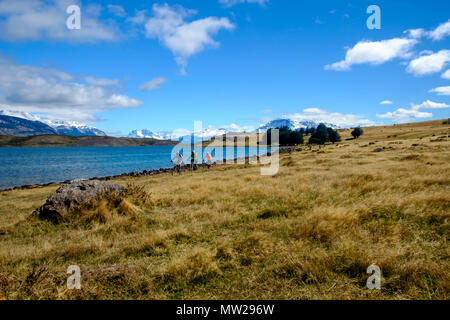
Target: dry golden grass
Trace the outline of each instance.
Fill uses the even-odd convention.
[[[178,299],[182,298],[197,299],[449,299],[449,261],[450,161],[450,126],[435,122],[364,129],[365,135],[357,140],[345,141],[351,136],[348,130],[341,132],[343,142],[313,152],[304,147],[302,151],[282,156],[279,173],[273,177],[261,176],[257,166],[220,166],[213,169],[173,176],[165,175],[119,180],[124,185],[131,183],[128,194],[103,200],[87,205],[68,222],[58,225],[26,218],[54,191],[56,187],[0,193],[0,298],[17,299]],[[382,272],[382,289],[373,291],[366,288],[366,268],[372,264],[380,265]],[[66,268],[73,264],[81,266],[82,290],[66,290]],[[385,147],[380,153],[373,150]]]

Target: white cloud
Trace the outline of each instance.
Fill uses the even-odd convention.
[[[442,78],[445,79],[450,80],[450,69],[446,71],[441,75]]]
[[[427,36],[435,41],[438,41],[443,39],[447,36],[450,36],[450,20],[447,21],[447,22],[440,24],[437,28],[432,31],[430,31]]]
[[[380,118],[384,118],[391,119],[396,122],[403,123],[412,121],[418,119],[428,118],[432,117],[432,113],[424,112],[419,111],[414,109],[406,109],[400,108],[392,112],[388,112],[384,114],[377,114],[376,116]]]
[[[341,71],[350,70],[351,66],[355,64],[368,64],[379,65],[397,58],[407,58],[411,55],[410,51],[417,42],[418,41],[414,39],[392,38],[394,39],[371,42],[369,41],[359,41],[354,47],[347,50],[345,60],[324,66],[326,70],[332,70]]]
[[[410,109],[400,108],[392,112],[388,112],[384,114],[377,114],[376,116],[380,118],[386,118],[391,119],[397,122],[402,123],[412,121],[418,119],[431,118],[434,114],[427,112],[423,112],[419,110],[424,109],[436,109],[449,108],[450,105],[443,103],[439,103],[428,100],[418,105],[411,105]]]
[[[329,123],[342,127],[368,126],[376,124],[372,120],[364,119],[362,116],[351,114],[331,113],[321,109],[315,108],[308,108],[304,109],[302,113],[298,113],[284,116],[286,118],[291,119],[299,121],[309,121]]]
[[[407,68],[407,72],[414,74],[416,76],[420,76],[434,73],[439,72],[443,69],[450,60],[450,50],[441,50],[440,52],[425,55],[415,59],[410,62]]]
[[[410,29],[403,32],[405,35],[406,33],[409,38],[418,39],[422,37],[428,33],[424,30],[425,29],[419,28],[417,29]]]
[[[115,86],[119,85],[119,80],[115,79],[97,78],[90,76],[86,76],[84,79],[87,84],[97,86]]]
[[[82,7],[79,0],[25,0],[21,1],[13,0],[0,0],[0,39],[8,41],[25,41],[47,39],[58,41],[81,43],[85,42],[89,43],[101,41],[114,41],[120,38],[120,33],[114,24],[109,21],[108,23],[100,21],[99,16],[101,12],[101,7],[97,5],[93,4]],[[69,16],[66,12],[66,8],[70,5],[80,5],[82,12],[81,30],[69,30],[66,26],[66,20]]]
[[[188,22],[184,19],[196,13],[194,10],[187,10],[180,6],[171,7],[166,4],[164,5],[153,4],[153,17],[149,19],[145,25],[146,31],[146,35],[151,38],[156,38],[174,54],[176,61],[182,68],[182,74],[187,64],[188,58],[204,50],[207,46],[216,47],[220,44],[211,37],[218,33],[221,29],[232,30],[236,27],[226,18],[209,17]]]
[[[393,102],[389,100],[385,100],[379,103],[382,105],[388,105],[393,104]]]
[[[439,94],[437,95],[441,95],[450,96],[450,86],[440,86],[442,87],[438,87],[431,90],[428,92],[433,92]]]
[[[132,108],[142,105],[142,101],[117,93],[117,88],[106,88],[97,84],[105,84],[109,80],[111,85],[115,80],[84,77],[85,84],[80,83],[78,77],[60,70],[17,64],[10,60],[0,57],[0,102],[5,109],[43,114],[49,119],[70,120],[86,123],[92,122],[97,120],[96,114],[110,110],[125,108]],[[88,82],[98,83],[90,86]]]
[[[450,106],[450,105],[443,103],[438,103],[428,100],[419,105],[413,105],[412,108],[415,109],[436,109],[449,108]]]
[[[237,4],[244,3],[256,3],[262,6],[264,6],[270,1],[268,0],[219,0],[219,3],[225,6],[225,7],[229,7],[233,6]]]
[[[151,80],[140,85],[139,88],[140,91],[144,91],[159,90],[163,84],[167,82],[167,79],[163,77],[158,77]]]
[[[123,7],[119,5],[113,5],[109,4],[107,7],[109,12],[114,15],[120,17],[125,17],[126,15],[126,13]]]
[[[258,113],[262,114],[268,114],[273,113],[275,112],[271,109],[265,109],[267,110],[263,110]]]

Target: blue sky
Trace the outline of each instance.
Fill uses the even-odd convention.
[[[325,121],[345,126],[430,120],[450,117],[450,65],[450,1],[420,1],[404,0],[388,1],[208,0],[150,1],[0,0],[0,109],[27,111],[50,119],[71,120],[87,123],[114,135],[125,135],[134,129],[150,129],[154,131],[170,131],[181,128],[192,129],[194,120],[202,120],[204,125],[217,128],[231,126],[240,129],[251,129],[271,119],[285,117],[301,120]],[[81,30],[69,30],[66,26],[66,7],[76,3],[81,9]],[[381,30],[369,30],[366,25],[368,6],[374,4],[381,8]]]

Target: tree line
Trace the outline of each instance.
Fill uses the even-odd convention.
[[[290,146],[295,145],[304,144],[304,136],[309,134],[308,144],[322,145],[326,143],[335,143],[341,141],[341,138],[337,130],[336,130],[321,123],[315,128],[310,127],[306,128],[302,128],[298,130],[292,130],[287,127],[278,128],[279,132],[279,136],[280,146]],[[363,130],[359,127],[356,127],[351,133],[354,138],[358,138],[363,134]],[[268,129],[266,133],[268,142],[272,141],[271,140],[271,130],[273,129]]]

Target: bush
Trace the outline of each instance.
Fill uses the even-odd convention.
[[[313,132],[309,140],[309,144],[325,144],[326,142],[330,142],[334,143],[340,141],[341,139],[339,133],[335,130],[331,128],[326,126],[325,124],[321,123]]]
[[[355,139],[360,137],[363,133],[363,131],[360,127],[356,127],[351,133],[351,134]]]
[[[329,141],[333,143],[341,141],[341,138],[339,134],[336,130],[334,130],[331,128],[327,128],[328,130]]]

